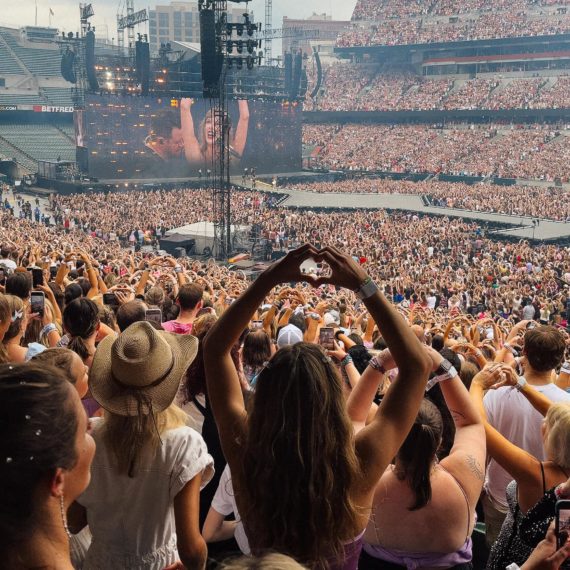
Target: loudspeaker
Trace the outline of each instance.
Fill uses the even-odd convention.
[[[150,74],[150,61],[149,44],[146,42],[137,41],[135,44],[135,65],[137,78],[141,86],[141,95],[148,95]]]
[[[71,50],[68,49],[63,53],[61,61],[61,73],[64,79],[69,82],[75,84],[76,82],[76,77],[74,67],[75,57],[75,53]]]
[[[317,71],[317,80],[314,88],[310,95],[311,98],[315,98],[319,92],[323,82],[323,78],[322,65],[319,53],[317,49],[313,47],[313,55],[315,60]]]
[[[290,94],[292,90],[293,65],[293,57],[291,53],[285,53],[284,58],[285,80],[285,93]]]
[[[76,162],[79,168],[82,173],[88,173],[89,169],[88,168],[88,163],[89,153],[87,147],[76,147]]]
[[[203,84],[203,93],[205,98],[217,98],[219,95],[219,84],[223,62],[222,50],[218,50],[216,35],[215,14],[214,10],[210,9],[202,9],[200,12],[200,31],[201,61],[201,69]]]
[[[303,57],[301,51],[295,55],[293,65],[292,79],[291,94],[291,99],[295,99],[299,96],[301,79],[302,71],[302,59]]]
[[[99,86],[95,68],[95,35],[93,31],[89,31],[86,35],[85,40],[85,56],[86,74],[90,89],[94,91],[99,91]]]

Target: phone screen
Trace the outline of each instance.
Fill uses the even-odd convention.
[[[118,301],[116,296],[115,293],[104,293],[103,296],[103,302],[105,305],[114,306],[118,306]]]
[[[326,350],[334,350],[334,328],[325,327],[320,329],[319,344]]]
[[[558,501],[556,505],[556,527],[557,545],[559,549],[567,542],[570,535],[570,501],[565,500],[563,501]],[[559,568],[570,568],[570,559],[567,559]]]
[[[162,313],[160,309],[147,309],[145,312],[145,320],[151,322],[153,322],[159,325],[163,324],[162,323]]]
[[[31,312],[37,314],[41,317],[44,315],[45,300],[45,296],[43,292],[31,292]]]
[[[33,268],[32,271],[33,286],[34,288],[45,285],[44,284],[43,270],[40,268]]]
[[[263,327],[263,321],[259,320],[254,320],[256,321],[252,321],[252,328],[253,330],[262,329]]]

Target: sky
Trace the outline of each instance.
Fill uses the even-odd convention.
[[[38,25],[46,26],[50,24],[50,7],[54,14],[51,18],[51,25],[65,31],[76,31],[79,27],[79,1],[71,0],[11,0],[10,9],[0,12],[0,25],[18,28],[25,25],[35,25],[37,3],[37,21]],[[357,0],[273,0],[273,28],[280,28],[283,16],[294,18],[306,18],[314,12],[332,14],[334,19],[349,20]],[[116,37],[116,17],[119,3],[124,4],[124,0],[92,0],[95,16],[90,20],[96,28],[97,35],[106,36],[110,39]],[[264,22],[265,4],[264,0],[251,0],[250,7],[254,12],[255,20]],[[156,1],[142,0],[135,0],[135,11],[145,8],[152,8],[156,4],[170,4],[169,0]],[[0,4],[8,3],[8,0],[0,0]],[[140,29],[141,34],[149,31]]]

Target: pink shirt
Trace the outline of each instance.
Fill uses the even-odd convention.
[[[166,331],[178,334],[191,334],[192,330],[192,323],[180,323],[174,320],[162,323],[162,328]]]

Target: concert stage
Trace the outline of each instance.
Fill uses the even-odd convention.
[[[186,249],[187,255],[216,255],[217,251],[217,247],[214,224],[206,221],[196,223],[187,225],[170,230],[166,233],[165,238],[160,240],[160,247],[170,253],[175,253],[176,249],[180,247]],[[249,247],[248,237],[251,230],[251,226],[245,225],[231,225],[232,247],[232,251],[243,250],[247,250]]]

